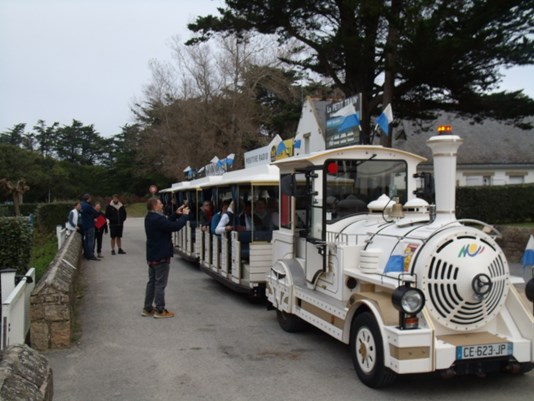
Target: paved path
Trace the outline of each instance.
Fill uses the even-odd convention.
[[[85,262],[82,268],[82,281],[86,289],[78,310],[82,334],[77,343],[69,349],[46,353],[54,372],[54,401],[92,401],[99,400],[139,401],[202,400],[218,401],[295,400],[329,400],[333,401],[354,400],[464,400],[481,399],[492,401],[509,399],[530,401],[534,392],[534,373],[521,376],[496,375],[486,379],[459,377],[447,382],[432,375],[403,376],[393,387],[379,391],[370,390],[358,381],[346,346],[317,330],[296,334],[285,333],[278,326],[274,312],[268,312],[263,305],[250,304],[246,298],[231,292],[193,266],[178,259],[172,261],[167,296],[167,307],[177,313],[176,318],[160,320],[140,317],[146,280],[145,241],[142,219],[128,219],[125,229],[124,248],[128,255],[110,256],[109,239],[105,238],[105,258],[100,262]]]

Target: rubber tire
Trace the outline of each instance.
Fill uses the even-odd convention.
[[[523,374],[527,373],[533,370],[534,368],[534,363],[527,362],[525,363],[521,363],[521,372],[519,373]]]
[[[368,312],[363,312],[355,317],[352,323],[351,329],[350,342],[351,354],[355,370],[362,383],[372,388],[380,388],[385,387],[393,383],[396,377],[396,373],[384,366],[384,354],[382,338],[378,325],[373,315]],[[368,370],[364,370],[358,358],[359,356],[358,338],[366,338],[368,350],[375,355],[374,361],[368,358],[365,360],[370,363]]]
[[[277,319],[280,326],[284,331],[292,333],[304,331],[307,327],[306,322],[301,319],[297,316],[281,311],[277,309]]]

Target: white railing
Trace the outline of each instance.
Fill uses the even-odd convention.
[[[62,225],[57,225],[56,227],[56,231],[58,246],[58,250],[60,249],[65,240],[67,236],[67,229],[61,226]]]
[[[1,318],[1,330],[0,349],[5,349],[7,346],[17,344],[24,344],[30,328],[30,296],[35,286],[35,269],[31,268],[15,287],[16,270],[12,269],[1,270],[2,311]]]
[[[358,245],[362,243],[365,236],[361,234],[350,234],[328,231],[327,230],[326,237],[326,242],[335,244],[344,245]]]

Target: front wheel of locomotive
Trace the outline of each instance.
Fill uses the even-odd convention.
[[[292,333],[301,331],[305,330],[307,326],[306,322],[301,319],[297,316],[277,309],[277,319],[280,326],[284,331]]]
[[[352,323],[350,345],[352,358],[355,369],[360,380],[366,385],[372,388],[380,388],[392,384],[396,377],[396,373],[384,366],[384,354],[382,338],[378,325],[373,315],[367,311],[356,316]]]
[[[509,371],[510,373],[517,374],[524,374],[529,372],[533,370],[534,368],[534,363],[528,362],[524,363],[521,363],[517,364],[517,369],[513,369]]]

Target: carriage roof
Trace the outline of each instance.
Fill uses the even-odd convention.
[[[205,183],[202,187],[220,186],[236,184],[245,184],[250,183],[253,185],[266,185],[270,184],[277,185],[279,181],[279,171],[278,167],[271,165],[262,165],[244,169],[227,172],[221,176],[219,180]]]
[[[326,150],[284,159],[272,163],[284,170],[289,170],[306,167],[321,165],[328,159],[367,159],[373,156],[378,159],[393,160],[404,160],[409,163],[418,164],[427,160],[426,158],[409,152],[394,148],[387,148],[382,146],[370,145],[355,145],[344,147]]]

